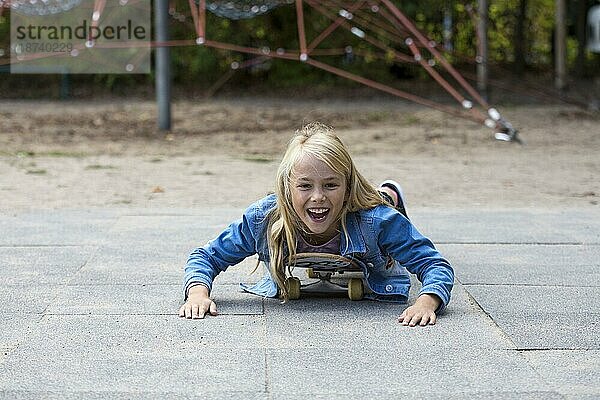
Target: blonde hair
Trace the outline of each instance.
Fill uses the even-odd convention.
[[[346,222],[346,217],[349,212],[353,212],[363,209],[369,209],[381,204],[385,204],[378,192],[357,170],[346,148],[330,127],[318,122],[313,122],[306,125],[296,132],[290,141],[277,172],[275,192],[277,197],[276,207],[269,214],[267,237],[270,259],[269,269],[272,277],[278,286],[280,295],[285,301],[288,297],[285,281],[287,274],[291,274],[288,265],[286,270],[286,256],[292,259],[296,253],[296,242],[298,231],[304,226],[292,205],[291,185],[292,171],[294,167],[305,155],[309,155],[325,163],[338,174],[344,177],[346,184],[346,199],[340,212],[339,217],[344,235],[348,237]]]

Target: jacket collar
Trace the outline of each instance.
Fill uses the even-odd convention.
[[[360,230],[358,218],[358,213],[354,212],[349,212],[346,217],[346,223],[348,232],[348,236],[342,234],[341,241],[341,255],[345,256],[354,253],[359,253],[356,255],[364,255],[366,252],[366,244]]]

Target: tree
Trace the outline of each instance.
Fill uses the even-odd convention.
[[[520,0],[516,20],[514,36],[514,72],[521,77],[525,69],[526,65],[525,53],[526,55],[526,45],[525,28],[527,17],[528,0]]]

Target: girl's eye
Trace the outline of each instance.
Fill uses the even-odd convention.
[[[327,184],[326,187],[329,188],[336,188],[340,185],[332,183],[331,184]]]
[[[312,186],[309,184],[301,184],[297,186],[301,189],[308,189]]]

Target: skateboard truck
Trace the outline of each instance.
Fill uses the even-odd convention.
[[[316,293],[347,293],[347,287],[341,284],[331,282],[331,276],[334,274],[331,272],[325,272],[325,273],[313,271],[313,273],[309,270],[307,271],[309,278],[315,277],[319,280],[301,285],[301,290],[304,292],[313,294]]]
[[[301,293],[318,294],[333,294],[346,293],[351,300],[362,300],[365,294],[365,290],[363,282],[361,278],[349,278],[347,285],[340,284],[331,282],[330,280],[332,273],[327,273],[327,274],[319,276],[318,281],[302,284],[299,278],[293,276],[286,279],[285,284],[288,290],[288,295],[289,299],[293,300],[300,299]]]
[[[303,284],[298,277],[292,276],[288,277],[285,282],[288,292],[289,299],[296,299],[300,298],[301,292],[314,294],[318,293],[327,294],[347,293],[350,300],[362,300],[365,290],[363,282],[361,278],[350,278],[346,285],[340,283],[332,282],[331,279],[334,273],[342,274],[345,272],[357,272],[362,274],[362,270],[355,260],[350,259],[337,255],[321,253],[301,253],[296,255],[294,262],[294,267],[306,269],[308,277],[314,279],[318,279],[317,281]]]

